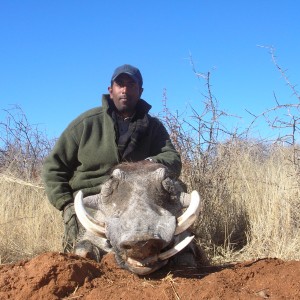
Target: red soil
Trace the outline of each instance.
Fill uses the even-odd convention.
[[[0,266],[0,299],[22,300],[27,299],[45,300],[60,299],[107,299],[111,300],[128,299],[157,299],[161,300],[168,299],[280,299],[300,299],[300,261],[289,261],[285,262],[278,259],[264,259],[232,265],[215,267],[202,267],[195,269],[178,270],[167,268],[144,277],[140,277],[118,267],[115,263],[113,255],[106,255],[100,264],[71,254],[53,253],[45,253],[30,260],[21,262],[11,265]]]

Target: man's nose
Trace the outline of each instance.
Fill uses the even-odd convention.
[[[122,87],[122,93],[126,93],[127,91],[127,87],[128,86],[124,85]]]

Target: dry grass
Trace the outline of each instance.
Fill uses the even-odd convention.
[[[23,181],[13,176],[1,173],[0,176],[0,241],[0,263],[7,263],[27,258],[30,258],[39,253],[46,251],[61,251],[61,247],[62,223],[60,213],[51,206],[47,200],[42,186],[28,182]]]
[[[240,201],[247,211],[248,226],[247,234],[248,238],[248,242],[241,253],[242,257],[274,257],[286,259],[300,259],[300,237],[299,233],[300,227],[300,201],[299,196],[300,192],[300,188],[298,180],[299,175],[296,166],[291,162],[292,152],[281,148],[276,148],[276,151],[272,151],[269,158],[265,162],[255,161],[246,156],[243,161],[238,162],[237,171],[242,177],[244,183],[239,192],[241,198]]]
[[[185,165],[182,175],[183,180],[187,183],[189,190],[194,189],[198,190],[205,204],[203,213],[195,227],[197,237],[203,249],[207,251],[212,260],[219,263],[224,262],[266,257],[275,257],[287,260],[293,259],[300,260],[300,190],[298,169],[292,161],[293,151],[283,147],[269,146],[247,142],[229,142],[219,145],[217,150],[204,164],[203,160],[193,161],[194,165],[190,166]],[[23,181],[13,176],[1,173],[0,178],[0,254],[1,264],[31,257],[45,251],[61,251],[61,237],[63,228],[60,213],[49,204],[41,185]]]
[[[190,177],[190,188],[195,188],[199,190],[205,203],[204,213],[197,226],[196,230],[202,244],[209,249],[213,260],[224,261],[240,260],[263,257],[275,257],[285,259],[300,259],[300,201],[299,197],[300,189],[298,180],[299,176],[298,170],[292,161],[293,151],[277,146],[267,147],[257,144],[243,143],[219,145],[218,155],[214,157],[211,167],[206,169],[206,173],[198,174],[197,178]]]

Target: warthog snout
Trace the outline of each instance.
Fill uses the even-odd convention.
[[[120,248],[125,252],[127,257],[131,257],[135,259],[144,259],[150,256],[152,256],[156,255],[160,253],[162,249],[164,244],[163,240],[159,239],[155,239],[147,237],[146,238],[145,236],[143,240],[136,241],[138,240],[132,240],[124,241],[120,244]]]

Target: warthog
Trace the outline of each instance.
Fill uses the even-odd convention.
[[[200,196],[195,190],[190,194],[184,193],[178,181],[172,179],[167,168],[163,165],[146,161],[135,163],[126,163],[118,165],[112,172],[110,178],[103,184],[100,194],[84,198],[81,191],[75,196],[75,210],[78,218],[86,230],[75,248],[75,253],[82,256],[89,257],[99,260],[100,256],[99,249],[105,253],[114,251],[117,263],[123,268],[127,269],[136,274],[143,275],[151,273],[165,265],[170,257],[175,255],[189,244],[194,238],[186,231],[194,222],[200,210]],[[189,207],[182,213],[184,207]],[[93,209],[88,212],[86,208]]]

